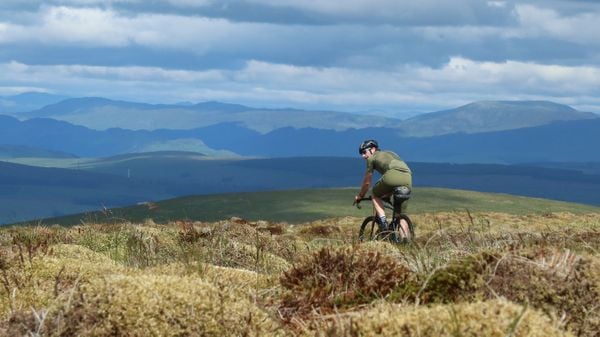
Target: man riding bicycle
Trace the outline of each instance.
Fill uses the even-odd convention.
[[[381,233],[389,229],[384,210],[382,199],[389,201],[389,196],[394,194],[394,208],[399,206],[402,213],[406,208],[406,201],[410,196],[412,188],[412,174],[410,169],[404,161],[396,154],[390,151],[380,151],[377,141],[373,140],[366,140],[359,146],[359,153],[367,162],[367,169],[359,192],[355,197],[355,203],[362,199],[370,187],[373,173],[373,170],[378,171],[382,176],[375,184],[372,189],[372,199],[377,215],[377,220]],[[408,230],[408,225],[404,219],[400,224],[404,236],[407,236]]]

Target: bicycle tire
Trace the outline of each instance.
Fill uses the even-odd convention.
[[[360,228],[358,237],[360,241],[369,241],[377,239],[378,228],[378,224],[375,216],[367,216],[363,221]]]
[[[397,232],[396,237],[397,235],[397,241],[400,241],[399,240],[402,236],[400,232],[403,231],[400,225],[400,221],[403,219],[407,222],[409,231],[410,233],[410,240],[407,241],[414,241],[416,237],[415,234],[414,230],[414,226],[411,219],[410,218],[407,214],[402,213],[397,215],[397,219],[395,225],[395,232]]]

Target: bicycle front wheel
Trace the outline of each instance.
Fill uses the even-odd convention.
[[[366,241],[375,240],[378,233],[378,225],[377,220],[375,216],[367,216],[364,220],[360,228],[359,233],[359,241]]]

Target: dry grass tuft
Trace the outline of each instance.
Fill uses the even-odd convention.
[[[355,247],[340,249],[324,248],[301,261],[283,274],[280,281],[285,291],[281,302],[280,311],[284,317],[307,314],[314,310],[320,313],[332,312],[336,308],[345,308],[370,302],[375,299],[385,297],[399,284],[406,281],[409,274],[409,270],[393,259],[376,251],[366,250]]]
[[[600,314],[598,310],[600,295],[591,276],[590,260],[574,255],[568,251],[559,251],[548,249],[536,249],[529,252],[482,252],[453,260],[443,267],[428,274],[419,274],[416,280],[401,284],[394,292],[393,298],[412,301],[423,304],[430,303],[456,303],[503,297],[518,303],[526,303],[549,314],[556,319],[560,318],[565,327],[579,336],[593,336],[596,331],[600,331]]]
[[[7,330],[18,336],[37,331],[44,335],[69,336],[77,335],[96,336],[122,335],[133,336],[231,335],[246,336],[261,336],[265,334],[275,334],[280,330],[278,324],[265,313],[246,300],[238,298],[224,288],[218,288],[206,282],[192,278],[160,275],[141,275],[133,276],[116,275],[97,279],[92,282],[75,287],[72,292],[66,293],[47,309],[44,321],[40,324],[35,314],[24,311],[15,312],[9,320]]]
[[[535,337],[570,336],[562,330],[544,314],[532,308],[515,304],[505,300],[501,299],[493,301],[416,307],[412,306],[404,306],[382,303],[368,310],[327,317],[307,330],[306,335],[327,336],[438,336],[442,337],[467,336],[486,336],[491,337],[520,336]]]
[[[338,226],[318,224],[314,224],[316,225],[307,226],[301,229],[300,232],[302,234],[306,234],[320,236],[329,236],[333,234],[336,234],[341,232],[341,230]]]

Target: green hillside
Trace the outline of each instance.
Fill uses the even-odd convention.
[[[181,220],[216,221],[236,216],[249,220],[261,220],[293,223],[297,223],[335,217],[350,216],[365,216],[371,212],[371,207],[366,203],[361,210],[352,206],[353,197],[357,191],[354,187],[337,189],[313,189],[224,194],[200,196],[188,196],[134,206],[46,219],[41,223],[68,225],[84,223],[97,223],[121,221],[142,222],[149,218],[158,223]],[[410,202],[409,213],[443,212],[462,211],[468,210],[472,212],[499,212],[511,214],[543,214],[553,212],[588,213],[600,213],[600,208],[585,205],[501,194],[485,193],[471,191],[435,188],[417,188]]]

